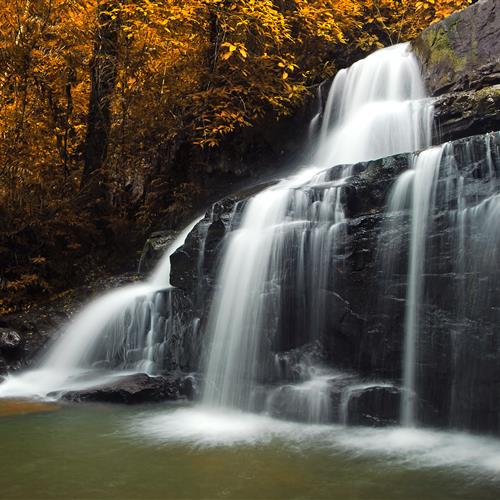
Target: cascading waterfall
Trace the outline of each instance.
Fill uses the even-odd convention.
[[[498,265],[500,199],[498,177],[500,166],[500,134],[492,133],[454,145],[450,143],[424,151],[414,157],[412,169],[401,174],[392,191],[387,211],[392,216],[390,232],[405,234],[403,220],[408,212],[410,223],[408,238],[408,278],[406,290],[405,331],[403,365],[403,395],[401,405],[401,419],[403,424],[413,426],[420,420],[417,402],[432,393],[435,381],[429,379],[437,370],[430,369],[419,371],[418,366],[433,366],[441,357],[449,361],[451,384],[448,395],[445,390],[442,413],[448,416],[448,425],[461,428],[495,428],[499,425],[480,384],[494,373],[497,348],[495,334],[500,317],[498,305],[499,286]],[[434,306],[439,308],[441,325],[424,322]],[[435,347],[433,342],[433,328],[437,328],[442,340],[448,335],[450,347],[446,341]],[[392,248],[387,257],[388,262],[397,260],[400,249]]]
[[[345,219],[340,198],[343,184],[352,173],[351,164],[393,154],[421,149],[431,144],[432,106],[426,99],[418,65],[406,43],[378,51],[347,69],[339,72],[330,89],[314,158],[314,166],[302,170],[296,176],[266,190],[251,199],[245,207],[241,226],[230,234],[217,281],[218,287],[210,313],[208,332],[211,338],[203,400],[206,405],[249,409],[253,400],[251,395],[256,384],[274,379],[272,349],[294,347],[279,345],[282,340],[276,331],[286,329],[288,339],[299,336],[302,344],[322,337],[330,292],[328,288],[342,262],[342,246],[345,239]],[[310,398],[308,390],[323,392],[328,379],[322,372],[316,382],[307,383],[294,391],[294,397]],[[316,414],[315,419],[320,422],[323,418]],[[321,408],[321,395],[316,400]],[[325,169],[337,165],[335,171]]]
[[[101,369],[115,370],[142,371],[153,373],[157,370],[157,362],[162,359],[161,353],[155,352],[178,331],[180,327],[170,294],[166,299],[160,292],[170,288],[170,257],[184,242],[187,236],[201,218],[194,221],[182,231],[165,253],[148,281],[129,285],[107,293],[93,301],[76,316],[56,340],[46,354],[40,361],[38,369],[17,375],[11,375],[0,387],[0,397],[37,395],[44,396],[50,392],[78,388],[104,381],[113,373],[102,373]],[[163,317],[158,313],[162,309],[167,309],[167,313]]]
[[[431,138],[433,109],[429,102],[424,101],[426,94],[417,60],[411,52],[408,44],[400,44],[377,51],[366,58],[353,64],[350,68],[339,71],[333,82],[328,96],[315,159],[315,163],[321,168],[342,164],[350,164],[371,159],[380,158],[399,153],[420,150],[430,145]]]
[[[207,348],[204,361],[203,416],[208,408],[232,408],[263,412],[271,416],[314,423],[379,424],[402,422],[407,428],[420,424],[449,426],[464,429],[500,431],[500,406],[491,388],[491,380],[500,380],[497,326],[500,321],[500,271],[498,265],[500,242],[500,132],[456,141],[430,149],[433,105],[426,97],[415,58],[406,44],[383,49],[337,74],[329,90],[325,108],[316,113],[308,132],[315,136],[311,166],[246,200],[229,205],[215,204],[178,256],[186,261],[196,253],[195,265],[175,275],[179,288],[170,287],[170,258],[200,219],[193,222],[170,247],[149,280],[108,293],[87,306],[52,345],[36,370],[13,376],[0,385],[0,397],[39,395],[94,386],[123,373],[141,371],[151,374],[197,369],[202,336]],[[222,232],[227,231],[217,278],[213,280],[213,264]],[[385,217],[380,217],[389,182],[402,171],[389,196]],[[366,280],[368,293],[375,289],[384,293],[373,299],[359,290],[359,277]],[[382,262],[374,263],[370,252],[378,239]],[[375,205],[360,201],[368,186]],[[377,162],[356,163],[406,152]],[[345,284],[357,274],[357,286]]]

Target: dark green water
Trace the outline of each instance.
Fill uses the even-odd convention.
[[[500,448],[495,441],[474,438],[434,433],[426,433],[406,436],[394,431],[347,430],[340,428],[314,428],[292,424],[274,423],[268,419],[253,418],[232,429],[232,416],[215,424],[202,413],[173,406],[153,406],[138,408],[92,405],[63,407],[57,412],[0,417],[0,498],[5,499],[77,498],[156,499],[241,498],[258,499],[417,499],[500,499]],[[204,441],[205,425],[210,439]]]

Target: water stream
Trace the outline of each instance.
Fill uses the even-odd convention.
[[[427,101],[417,62],[407,45],[403,44],[378,51],[347,69],[339,72],[331,85],[312,166],[253,197],[244,210],[241,225],[230,236],[217,280],[218,288],[210,314],[208,333],[212,340],[207,362],[204,404],[216,407],[230,407],[252,410],[252,391],[256,384],[272,378],[272,350],[279,342],[275,335],[283,312],[280,306],[286,299],[284,289],[293,287],[295,295],[302,298],[306,319],[301,324],[304,343],[321,338],[327,313],[327,287],[341,263],[337,256],[345,239],[345,218],[340,198],[343,184],[352,173],[352,164],[393,154],[421,149],[430,144],[432,120],[432,104]],[[308,382],[289,393],[292,399],[303,396],[299,406],[320,405],[313,413],[303,410],[307,421],[313,414],[318,422],[329,419],[319,410],[330,405],[321,403],[325,399],[328,376],[321,382]],[[334,176],[325,168],[339,166]]]
[[[407,216],[410,221],[407,282],[405,298],[405,334],[403,364],[403,395],[401,405],[402,422],[411,427],[419,423],[418,399],[423,400],[434,390],[431,386],[443,383],[432,379],[432,375],[447,370],[451,371],[452,385],[443,389],[444,399],[441,411],[449,418],[442,423],[461,428],[497,428],[498,421],[485,402],[483,391],[489,392],[494,386],[496,357],[499,349],[495,337],[500,316],[498,305],[500,279],[498,275],[500,202],[498,191],[498,171],[500,167],[500,133],[492,133],[459,143],[446,143],[415,155],[412,169],[401,174],[392,190],[387,208],[390,222],[387,232],[404,235],[404,221]],[[387,253],[385,275],[393,274],[403,243],[401,235]],[[439,321],[434,320],[436,306],[441,309]],[[442,368],[434,368],[439,359]],[[438,345],[434,338],[441,338]]]
[[[389,211],[394,211],[400,208],[401,200],[409,197],[412,217],[411,226],[407,295],[406,304],[405,334],[403,368],[403,385],[404,389],[401,410],[401,420],[404,425],[410,426],[415,424],[415,397],[416,357],[417,337],[419,329],[420,308],[422,300],[423,288],[423,281],[422,276],[424,272],[426,241],[430,219],[430,213],[434,205],[436,181],[442,154],[442,147],[436,147],[425,151],[417,155],[414,160],[413,170],[409,171],[411,175],[405,173],[395,185]],[[412,185],[411,191],[408,190],[408,180]]]
[[[165,298],[159,291],[170,289],[170,255],[184,243],[187,236],[200,219],[198,218],[186,227],[166,251],[147,281],[132,284],[106,293],[88,304],[60,333],[44,355],[38,361],[37,368],[18,375],[10,375],[0,386],[0,397],[24,397],[35,396],[44,397],[53,392],[78,389],[109,381],[117,375],[136,372],[155,373],[159,368],[155,351],[161,344],[161,338],[166,340],[182,327],[176,320],[176,311],[172,309],[169,295]],[[160,323],[161,319],[156,311],[162,305],[169,310],[168,322]]]

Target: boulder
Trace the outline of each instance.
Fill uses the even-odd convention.
[[[288,384],[279,386],[270,392],[266,399],[266,411],[274,417],[288,420],[315,423],[337,423],[341,422],[342,395],[354,384],[358,384],[359,380],[354,373],[332,371],[324,374],[318,379],[313,374],[311,379],[299,384]]]
[[[129,404],[136,404],[157,402],[169,400],[176,400],[180,398],[180,378],[173,376],[157,376],[153,377],[143,373],[118,377],[114,380],[108,383],[80,390],[66,392],[59,396],[62,400],[74,402],[99,402]]]
[[[344,419],[346,424],[378,427],[392,425],[396,425],[399,421],[401,393],[400,389],[392,385],[386,384],[380,385],[362,386],[350,389],[346,403]]]
[[[192,373],[180,379],[179,391],[181,396],[186,398],[191,401],[197,399],[201,395],[201,391],[202,383],[200,375],[197,373]]]
[[[464,91],[486,87],[500,82],[500,38],[498,34],[500,30],[500,3],[496,0],[480,0],[462,12],[458,12],[431,26],[412,42],[412,47],[420,62],[428,91],[431,95],[435,96],[450,92]]]

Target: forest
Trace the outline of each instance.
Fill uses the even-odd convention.
[[[217,156],[243,130],[264,126],[290,115],[310,99],[319,83],[375,49],[413,39],[427,26],[470,4],[468,0],[0,0],[0,313],[13,312],[41,296],[51,296],[80,283],[95,270],[104,273],[130,268],[145,237],[158,227],[176,228],[211,199],[208,178],[217,174]]]
[[[0,0],[0,497],[11,500],[83,499],[420,500],[499,500],[500,487],[500,0]]]

